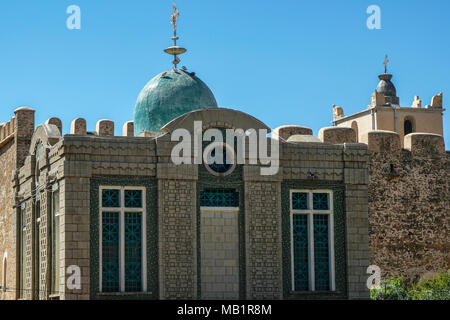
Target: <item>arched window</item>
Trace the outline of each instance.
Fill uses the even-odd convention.
[[[359,142],[359,138],[358,125],[356,121],[353,121],[351,126],[352,130],[353,128],[356,134],[356,142]]]
[[[404,135],[407,135],[414,132],[413,125],[413,121],[410,119],[405,119],[404,124]]]

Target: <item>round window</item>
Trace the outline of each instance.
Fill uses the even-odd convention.
[[[203,155],[203,159],[206,169],[212,174],[218,176],[226,176],[231,174],[234,170],[236,166],[235,156],[235,152],[230,146],[225,143],[221,142],[216,142],[207,146],[204,151]]]

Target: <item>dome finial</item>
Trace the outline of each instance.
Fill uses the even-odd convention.
[[[187,50],[184,48],[177,46],[177,40],[179,40],[179,37],[177,37],[177,21],[180,15],[176,5],[174,2],[173,7],[173,12],[170,18],[170,21],[173,26],[174,35],[172,39],[174,42],[174,46],[168,48],[164,50],[166,53],[174,56],[174,59],[172,63],[174,64],[174,68],[177,69],[177,65],[179,64],[180,60],[178,57],[178,55],[185,53]]]
[[[390,61],[388,59],[388,55],[385,55],[385,59],[383,63],[385,68],[385,74],[387,74],[387,66]]]

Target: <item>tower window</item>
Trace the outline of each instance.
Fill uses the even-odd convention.
[[[413,133],[413,122],[411,120],[407,119],[404,122],[404,135],[409,135],[407,134]]]

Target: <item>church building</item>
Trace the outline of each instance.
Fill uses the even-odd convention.
[[[400,260],[418,265],[411,277],[447,267],[449,262],[449,158],[442,136],[442,95],[435,98],[430,106],[421,109],[418,101],[411,108],[401,108],[389,75],[383,74],[368,110],[345,117],[341,108],[335,107],[335,126],[322,129],[316,138],[310,128],[298,125],[286,125],[272,130],[264,122],[240,110],[220,108],[211,90],[196,74],[178,66],[185,49],[177,45],[176,25],[179,11],[173,10],[174,45],[164,51],[174,57],[173,68],[158,74],[141,90],[134,111],[134,120],[123,124],[123,136],[115,136],[115,122],[99,119],[93,132],[82,117],[72,121],[69,134],[64,134],[60,118],[51,118],[43,124],[35,124],[35,110],[25,107],[14,110],[14,118],[0,127],[0,299],[50,300],[145,299],[369,299],[367,267],[372,264],[379,265],[384,274],[403,273]],[[174,163],[173,151],[180,142],[180,132],[205,135],[212,129],[216,132],[267,132],[263,135],[234,136],[232,141],[242,141],[241,145],[218,142],[225,159],[231,155],[234,161],[196,162],[195,155],[209,148],[210,143],[200,141],[184,154],[182,164]],[[428,187],[416,209],[431,199],[433,215],[426,209],[420,219],[417,212],[400,213],[399,201],[414,203],[415,192],[401,199],[390,197],[388,190],[410,187],[411,179],[427,179]],[[267,159],[275,154],[278,167],[272,174],[261,174],[270,165]],[[405,165],[417,174],[406,179]],[[434,266],[429,265],[427,251],[434,257]],[[403,250],[409,238],[409,257]],[[429,172],[414,171],[419,164]],[[258,145],[258,158],[250,152]],[[214,148],[208,154],[214,158]],[[422,232],[425,225],[430,233]],[[244,161],[238,162],[239,153]]]

